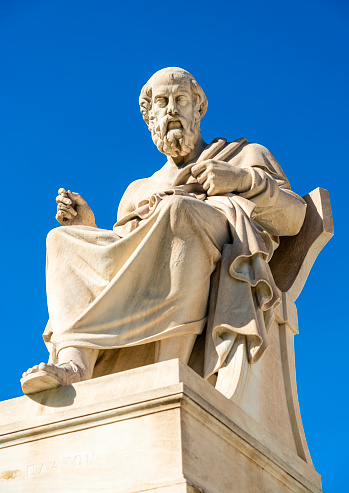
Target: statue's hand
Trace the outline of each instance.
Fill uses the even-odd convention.
[[[56,220],[62,225],[82,225],[96,227],[94,214],[84,199],[79,194],[70,191],[66,192],[62,187],[58,191],[58,196],[56,197],[57,209]]]
[[[223,161],[218,161],[213,159],[209,159],[198,163],[191,168],[191,173],[203,187],[207,192],[207,196],[218,195],[233,192],[241,193],[250,189],[252,184],[252,178],[248,170],[244,168],[240,168]]]

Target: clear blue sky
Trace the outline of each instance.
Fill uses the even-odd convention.
[[[335,223],[335,236],[320,255],[298,302],[300,333],[296,338],[296,359],[299,397],[306,437],[317,470],[322,474],[326,493],[347,491],[346,471],[348,398],[347,317],[347,261],[346,192],[348,153],[348,31],[349,9],[346,0],[234,1],[145,2],[101,0],[0,0],[0,157],[2,172],[1,199],[1,377],[0,400],[21,396],[19,381],[22,372],[34,364],[46,360],[47,352],[41,337],[47,318],[45,287],[45,236],[55,225],[55,197],[60,186],[79,191],[94,210],[98,226],[111,229],[115,221],[118,203],[126,186],[134,179],[150,175],[163,164],[164,158],[155,148],[139,112],[138,97],[140,89],[153,72],[166,66],[180,66],[190,71],[204,88],[209,101],[208,113],[202,122],[203,137],[208,141],[220,135],[232,140],[241,136],[263,144],[276,156],[297,193],[303,195],[319,186],[329,189]]]

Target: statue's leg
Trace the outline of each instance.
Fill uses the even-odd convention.
[[[94,368],[99,351],[98,349],[87,348],[77,347],[68,347],[60,350],[58,354],[58,365],[62,365],[67,364],[71,361],[82,370],[83,377],[82,380],[86,380],[92,378],[93,368]]]
[[[74,347],[69,347],[61,350],[58,355],[58,364],[45,363],[41,363],[27,370],[21,379],[22,389],[25,394],[29,394],[57,387],[61,385],[68,385],[81,381],[91,379],[93,370],[98,354],[99,350],[97,349]]]
[[[156,342],[155,359],[156,362],[166,361],[172,359],[177,358],[186,364],[188,363],[190,356],[192,352],[197,335],[189,334],[170,338],[161,340]]]
[[[190,197],[170,194],[161,200],[154,212],[148,219],[141,221],[138,228],[123,238],[119,238],[113,233],[91,228],[61,227],[50,232],[48,239],[48,257],[47,280],[48,306],[52,327],[46,334],[45,340],[54,340],[57,346],[67,343],[71,346],[90,345],[106,349],[135,345],[182,336],[199,334],[205,325],[211,274],[221,257],[221,247],[230,240],[229,223],[223,213],[203,202]],[[172,342],[163,342],[161,346],[166,345],[166,356],[162,356],[165,349],[161,348],[160,359],[173,359]],[[185,350],[182,359],[187,360],[187,355]]]

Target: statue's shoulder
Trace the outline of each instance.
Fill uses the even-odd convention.
[[[142,178],[134,181],[130,183],[130,184],[127,188],[124,194],[123,199],[129,200],[130,197],[134,197],[137,193],[149,180],[149,178]]]
[[[119,220],[127,214],[135,209],[136,197],[138,190],[147,182],[148,178],[141,178],[143,179],[138,179],[132,182],[127,188],[124,193],[119,205],[117,216]]]
[[[235,164],[241,160],[251,159],[260,157],[259,161],[264,157],[268,160],[270,159],[275,160],[275,159],[269,150],[264,146],[254,142],[250,142],[245,138],[239,138],[231,142],[227,142],[227,139],[217,138],[210,144],[208,151],[216,154],[215,158],[230,161],[235,161]]]
[[[138,179],[130,183],[130,184],[127,188],[124,195],[129,193],[133,193],[135,192],[144,184],[150,179],[148,178],[140,178],[142,179]]]
[[[264,146],[260,144],[259,143],[246,141],[241,146],[239,150],[240,152],[245,153],[258,155],[263,156],[273,156],[271,152]]]
[[[245,138],[245,142],[240,145],[235,154],[239,159],[257,159],[259,163],[266,162],[277,162],[275,158],[271,152],[264,146],[255,142],[248,142]],[[241,138],[237,141],[242,140]]]
[[[254,142],[249,142],[247,141],[242,144],[233,157],[231,161],[236,165],[244,167],[257,167],[270,172],[275,175],[277,175],[288,184],[287,179],[279,163],[269,149],[262,145]]]

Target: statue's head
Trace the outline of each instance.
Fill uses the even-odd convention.
[[[193,148],[200,134],[200,122],[207,109],[207,99],[202,89],[190,73],[178,67],[168,67],[155,73],[143,87],[140,95],[139,102],[142,115],[152,134],[153,140],[160,152],[173,157],[184,156],[188,155]]]

